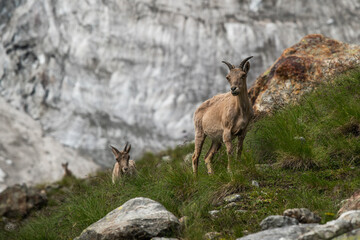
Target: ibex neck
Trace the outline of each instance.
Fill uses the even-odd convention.
[[[248,93],[246,85],[242,90],[240,94],[237,97],[236,95],[237,107],[239,108],[241,116],[242,115],[247,115],[250,113],[252,113],[252,108],[251,104],[249,100]]]

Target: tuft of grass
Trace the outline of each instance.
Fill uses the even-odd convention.
[[[206,140],[200,160],[198,177],[193,175],[191,165],[183,160],[186,155],[193,152],[193,144],[170,149],[159,154],[146,153],[137,163],[138,175],[134,177],[125,177],[112,184],[110,171],[100,173],[87,179],[67,178],[57,184],[63,187],[49,192],[49,205],[38,212],[32,213],[29,218],[22,222],[18,231],[10,233],[0,230],[0,239],[72,239],[80,234],[85,228],[103,217],[109,212],[134,197],[147,197],[159,202],[178,217],[187,216],[186,224],[178,237],[182,239],[202,239],[205,233],[214,231],[221,232],[224,239],[235,239],[249,232],[260,231],[259,223],[266,217],[273,214],[282,214],[287,208],[305,207],[320,214],[323,223],[335,218],[340,202],[351,195],[360,185],[360,148],[358,130],[358,124],[360,120],[360,69],[338,77],[332,83],[320,87],[315,91],[305,96],[297,105],[289,106],[276,112],[271,116],[265,117],[256,122],[246,137],[241,162],[234,160],[232,164],[233,174],[227,174],[227,156],[223,146],[213,160],[214,175],[208,176],[204,162],[204,156],[211,143]],[[233,193],[240,193],[241,199],[234,208],[224,208],[224,197]],[[216,219],[209,215],[209,210],[221,210],[219,215]],[[171,161],[162,161],[164,155],[170,156]],[[260,188],[251,184],[252,180],[258,181]]]

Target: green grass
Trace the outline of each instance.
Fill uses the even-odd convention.
[[[33,213],[25,220],[17,233],[0,232],[0,239],[71,239],[79,235],[82,230],[131,198],[142,196],[158,201],[178,217],[186,216],[190,218],[178,237],[185,239],[202,239],[204,234],[211,231],[220,231],[225,239],[234,239],[243,235],[244,231],[255,232],[260,230],[259,224],[261,220],[272,214],[281,214],[286,208],[305,207],[319,214],[324,222],[335,218],[340,202],[360,187],[360,143],[357,128],[360,121],[360,71],[356,70],[340,76],[331,83],[321,87],[316,91],[305,96],[298,105],[289,106],[276,112],[272,116],[266,117],[254,123],[246,138],[241,162],[233,161],[233,176],[226,172],[227,156],[223,146],[213,161],[214,175],[208,177],[203,158],[211,143],[206,140],[200,160],[198,177],[193,177],[191,164],[183,161],[184,157],[193,151],[193,144],[168,150],[158,155],[148,153],[137,163],[138,173],[136,177],[121,179],[114,186],[111,182],[110,172],[100,173],[93,177],[83,180],[68,178],[59,183],[63,188],[49,193],[49,206],[38,212]],[[242,197],[237,209],[247,210],[247,213],[235,213],[234,209],[223,209],[217,218],[211,218],[208,211],[220,208],[223,197],[232,193],[239,193]],[[162,155],[170,155],[173,160],[169,163],[161,160]],[[252,180],[258,180],[260,188],[250,185]],[[269,167],[265,165],[256,166],[260,163],[273,165]]]

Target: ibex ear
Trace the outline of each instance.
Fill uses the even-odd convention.
[[[131,149],[131,145],[130,143],[126,150],[126,153],[129,153]]]
[[[116,158],[120,152],[119,151],[119,150],[112,146],[110,146],[113,153]]]
[[[246,62],[243,68],[243,71],[247,74],[249,72],[250,68],[250,63],[248,62]]]

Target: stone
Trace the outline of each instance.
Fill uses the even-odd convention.
[[[180,229],[180,224],[178,219],[173,214],[166,210],[164,206],[159,203],[148,198],[138,197],[128,201],[119,207],[108,213],[105,217],[94,223],[84,230],[79,237],[75,238],[78,240],[103,239],[101,240],[136,239],[150,239],[156,237],[169,237],[177,234]]]
[[[192,153],[188,153],[184,158],[184,162],[187,164],[192,164],[192,156],[193,154]]]
[[[163,156],[162,159],[162,161],[166,162],[170,162],[172,160],[171,157],[172,156]]]
[[[288,209],[284,211],[283,215],[297,219],[300,223],[320,223],[321,221],[321,217],[316,214],[310,211],[309,209],[305,208],[295,208],[293,209]]]
[[[348,199],[343,203],[339,211],[338,210],[338,215],[340,215],[345,212],[347,211],[354,210],[360,210],[360,190],[358,190]]]
[[[287,104],[296,102],[303,94],[312,90],[320,83],[327,81],[331,76],[359,66],[360,62],[360,46],[344,43],[324,36],[320,34],[310,34],[301,39],[298,43],[284,50],[280,57],[276,60],[274,64],[258,77],[254,85],[249,91],[249,95],[254,106],[254,110],[259,114],[268,113]]]
[[[252,184],[251,182],[252,186],[259,187],[259,184],[256,180],[252,180]]]
[[[18,226],[19,225],[13,222],[7,222],[4,227],[4,230],[9,232],[13,232],[13,231],[17,230]]]
[[[209,232],[204,235],[204,239],[209,240],[216,240],[221,238],[222,234],[218,232]]]
[[[47,198],[46,193],[32,187],[29,187],[25,184],[21,185],[17,184],[13,186],[6,188],[0,195],[0,216],[4,216],[8,218],[16,218],[14,219],[22,218],[28,215],[31,210],[35,209],[39,209],[47,204]]]
[[[155,238],[151,238],[151,240],[180,240],[177,238],[173,238],[159,237],[153,237]]]
[[[236,202],[241,200],[241,195],[239,194],[232,194],[230,195],[225,197],[224,200],[226,203]]]
[[[299,225],[295,225],[279,228],[275,228],[266,230],[251,234],[248,235],[237,239],[238,240],[290,240],[294,240],[298,239],[299,236],[313,229],[317,224],[301,224]]]
[[[213,210],[209,211],[210,216],[214,218],[218,217],[219,213],[220,215],[220,210]]]
[[[314,227],[311,231],[305,233],[299,237],[299,240],[308,240],[327,239],[331,239],[358,228],[360,228],[360,210],[355,210],[349,211],[341,215],[338,219],[328,222],[323,225],[318,225]]]
[[[39,0],[22,0],[10,1],[2,0],[0,18],[0,76],[1,80],[0,95],[12,105],[38,121],[44,130],[44,137],[51,136],[63,144],[90,155],[99,164],[110,167],[114,163],[111,153],[105,150],[110,143],[124,144],[127,139],[134,145],[132,158],[140,157],[143,151],[158,151],[175,146],[183,141],[185,135],[193,137],[192,111],[204,100],[220,92],[229,91],[225,77],[228,69],[220,61],[225,59],[237,65],[245,57],[254,55],[248,78],[249,84],[280,55],[283,50],[307,34],[314,31],[329,34],[334,38],[342,41],[357,43],[359,36],[357,24],[360,20],[357,1],[330,1],[325,4],[319,1],[275,0],[270,2],[257,0],[249,1],[228,0],[225,5],[219,1],[175,1],[123,0],[85,1],[63,0],[59,1]]]
[[[333,240],[360,240],[360,228],[353,230],[349,232],[343,234],[339,236],[332,239]]]
[[[234,212],[238,214],[243,214],[248,212],[248,210],[244,210],[240,209],[241,210],[235,210]]]
[[[293,225],[298,225],[299,223],[297,219],[285,216],[277,215],[271,215],[262,220],[260,224],[261,230],[265,230],[275,228],[283,227]]]
[[[229,203],[222,208],[226,209],[233,208],[240,206],[235,202],[231,202]]]

